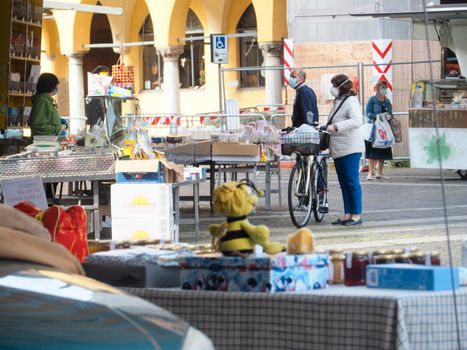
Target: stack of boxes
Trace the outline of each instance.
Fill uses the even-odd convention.
[[[158,162],[154,160],[129,161],[118,161],[116,165],[117,183],[111,186],[112,240],[120,241],[131,240],[152,240],[173,241],[175,232],[172,184],[161,183]]]

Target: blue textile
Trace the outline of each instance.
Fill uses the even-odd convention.
[[[344,210],[345,214],[354,214],[358,215],[362,213],[362,194],[359,176],[359,164],[361,153],[353,153],[348,155],[334,159],[334,162],[338,178],[342,193],[344,205]]]
[[[374,123],[376,119],[377,114],[380,114],[386,112],[390,114],[392,114],[392,106],[390,100],[386,98],[383,102],[379,101],[376,97],[376,94],[369,99],[367,104],[366,107],[366,113],[365,113],[368,120],[370,122]]]
[[[293,107],[292,119],[293,127],[298,127],[304,124],[310,124],[313,122],[318,122],[319,114],[317,106],[317,100],[316,96],[314,92],[310,87],[303,83],[296,90],[296,94]],[[307,114],[310,110],[313,114],[313,120],[311,121],[307,120]]]

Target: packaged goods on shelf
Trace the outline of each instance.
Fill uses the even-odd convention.
[[[115,165],[116,183],[163,183],[163,175],[159,166],[159,161],[155,160],[146,160],[118,160]]]
[[[183,289],[193,289],[227,291],[260,292],[298,292],[327,287],[329,259],[328,255],[322,254],[294,255],[281,254],[273,256],[258,256],[252,255],[246,258],[238,257],[227,257],[219,255],[195,256],[179,257],[179,262],[181,270],[181,285]]]

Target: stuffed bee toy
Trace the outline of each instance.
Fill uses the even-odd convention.
[[[258,197],[264,195],[262,191],[258,191],[253,183],[248,180],[243,180],[239,182],[228,182],[215,189],[213,199],[215,211],[221,213],[226,216],[227,221],[221,224],[210,225],[209,230],[213,238],[213,248],[220,251],[227,256],[247,256],[253,252],[257,243],[263,247],[265,252],[269,254],[276,254],[284,250],[284,246],[278,242],[269,242],[269,230],[265,225],[253,226],[246,217],[254,210]]]

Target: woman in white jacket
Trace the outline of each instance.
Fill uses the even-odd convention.
[[[363,117],[360,105],[353,90],[353,84],[346,74],[338,74],[331,79],[332,86],[331,93],[335,98],[334,105],[329,117],[327,131],[331,133],[330,142],[330,154],[333,159],[342,193],[344,205],[344,216],[331,223],[334,225],[341,225],[350,226],[362,224],[361,213],[362,215],[362,194],[359,176],[359,165],[362,152],[365,150],[364,141],[359,128],[363,122]]]

